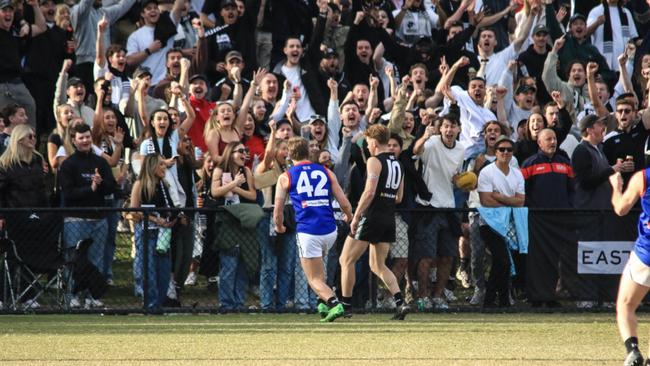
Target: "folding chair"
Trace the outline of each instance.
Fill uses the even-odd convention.
[[[26,304],[24,310],[29,310],[31,305],[36,304],[38,299],[49,293],[53,294],[57,307],[63,305],[63,275],[65,264],[63,258],[59,255],[52,260],[42,263],[37,266],[24,260],[20,254],[16,243],[12,240],[5,237],[0,242],[0,251],[3,256],[3,276],[5,307],[15,311],[24,309],[19,305]]]

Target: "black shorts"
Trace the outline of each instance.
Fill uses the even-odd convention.
[[[396,241],[396,232],[395,215],[382,215],[380,216],[371,217],[363,216],[361,219],[354,239],[368,242],[373,244],[382,243],[392,243]]]

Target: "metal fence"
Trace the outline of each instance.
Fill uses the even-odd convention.
[[[183,217],[170,227],[156,226],[158,209],[118,209],[106,208],[80,209],[59,208],[55,209],[1,209],[0,213],[6,221],[0,242],[1,300],[0,313],[43,312],[47,313],[88,312],[117,313],[206,312],[315,312],[317,298],[309,288],[298,259],[294,234],[277,235],[270,227],[271,213],[267,211],[254,228],[234,227],[232,218],[221,209],[201,209],[167,210]],[[359,311],[390,311],[389,296],[369,271],[367,253],[357,263],[353,305]],[[613,214],[605,211],[560,211],[538,210],[539,217],[572,217],[578,224],[589,221],[604,233],[610,232],[607,221]],[[348,225],[339,220],[337,242],[325,259],[328,282],[333,288],[340,288],[338,256],[349,231]],[[463,311],[477,308],[466,303],[473,291],[452,280],[448,286],[452,309]],[[411,281],[400,280],[409,301],[415,301],[411,295],[416,275],[410,275]],[[409,239],[408,226],[402,221],[397,226],[398,242]],[[412,210],[398,213],[408,223],[424,212]],[[410,273],[416,260],[411,254],[408,258]],[[612,225],[629,228],[634,220]],[[459,216],[473,210],[452,210]],[[490,268],[488,251],[486,257],[485,272]],[[580,296],[564,296],[565,301]],[[597,300],[612,300],[598,295]],[[395,259],[389,258],[389,267]]]

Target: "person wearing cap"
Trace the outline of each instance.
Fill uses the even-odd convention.
[[[549,44],[548,29],[544,23],[539,23],[533,28],[532,44],[523,52],[519,56],[517,60],[519,65],[520,72],[525,76],[535,77],[537,93],[536,94],[540,106],[551,101],[550,95],[543,84],[542,77],[544,62],[551,48]]]
[[[34,99],[20,77],[23,71],[22,60],[25,55],[24,52],[25,48],[21,46],[22,42],[28,42],[34,37],[46,31],[47,26],[37,0],[31,0],[26,3],[33,8],[35,23],[30,25],[25,23],[21,28],[20,34],[14,34],[12,27],[14,20],[14,6],[12,1],[8,0],[2,0],[0,3],[0,46],[3,51],[0,54],[0,65],[3,65],[0,75],[0,86],[4,91],[0,96],[0,107],[12,104],[18,104],[25,107],[28,115],[30,125],[34,128],[36,127],[36,108]]]
[[[215,102],[220,101],[236,99],[236,96],[243,95],[248,91],[250,84],[249,80],[241,76],[242,73],[246,66],[241,52],[235,50],[227,52],[225,59],[225,72],[226,76],[220,79],[211,89],[210,95],[209,99]]]
[[[611,167],[603,151],[602,143],[606,132],[606,124],[605,119],[594,115],[587,115],[578,122],[578,127],[581,133],[582,140],[573,153],[571,159],[576,183],[575,187],[574,208],[579,209],[611,209],[611,188],[608,182],[608,177],[616,172],[623,171],[623,161],[618,161]]]
[[[609,67],[614,71],[619,71],[619,64],[617,60],[618,55],[624,52],[628,41],[638,36],[634,18],[630,10],[623,6],[623,1],[619,0],[607,0],[607,1],[593,8],[589,13],[587,19],[587,24],[591,26],[595,24],[596,28],[591,37],[591,42],[600,52],[604,56]]]
[[[568,74],[572,63],[577,60],[584,62],[590,61],[594,61],[598,63],[603,77],[607,82],[613,84],[616,78],[616,74],[611,71],[604,57],[590,41],[589,37],[599,24],[595,22],[587,27],[586,19],[583,14],[576,12],[571,16],[566,34],[561,24],[556,20],[556,11],[551,0],[545,0],[546,23],[552,43],[563,37],[565,43],[565,47],[561,47],[554,51],[549,52],[546,62],[552,64],[555,71],[559,59],[559,70]],[[569,82],[571,78],[569,75]]]
[[[175,28],[180,20],[185,0],[175,0],[171,13],[161,13],[159,9],[157,0],[141,0],[142,10],[140,14],[143,21],[143,25],[129,36],[127,42],[127,62],[130,67],[144,66],[150,68],[152,76],[151,85],[156,85],[164,78],[166,71],[166,56],[168,51],[173,47],[174,37],[170,36],[166,39],[158,39],[163,37],[155,31],[158,29],[158,24],[165,24],[171,21]]]
[[[496,158],[495,162],[486,166],[480,171],[477,188],[481,206],[485,208],[510,207],[523,207],[525,200],[525,182],[521,172],[511,166],[515,144],[509,137],[502,135],[497,140],[495,144]],[[486,286],[486,290],[483,307],[510,307],[509,290],[509,279],[511,264],[509,250],[504,238],[488,225],[484,224],[479,229],[481,237],[492,254],[492,265]]]
[[[249,75],[255,70],[256,63],[255,52],[255,37],[254,32],[256,24],[258,11],[251,7],[253,2],[246,1],[248,5],[243,14],[239,14],[237,2],[233,0],[215,0],[205,2],[201,11],[201,20],[207,28],[211,28],[206,33],[208,40],[208,53],[210,62],[208,76],[212,82],[217,81],[221,73],[225,73],[225,56],[234,49],[240,52],[240,58],[246,62],[246,69],[241,69],[242,74]]]
[[[534,24],[535,17],[538,11],[537,6],[531,9],[531,14],[524,23],[522,31],[511,44],[499,52],[494,52],[497,45],[496,31],[491,28],[483,28],[479,30],[477,43],[478,57],[481,67],[484,71],[484,76],[488,86],[497,84],[502,73],[507,67],[509,61],[517,58],[525,42],[528,38],[530,31]]]
[[[493,94],[496,93],[499,97],[505,90],[505,95],[503,98],[503,105],[509,126],[514,130],[515,124],[522,119],[526,119],[530,116],[532,108],[537,105],[536,96],[536,86],[535,82],[532,78],[528,77],[519,78],[513,93],[513,87],[517,65],[516,61],[511,60],[508,65],[507,69],[503,70],[502,76],[499,80],[499,86],[493,90]],[[497,115],[499,115],[500,104],[497,104]],[[494,97],[493,102],[497,101]]]
[[[208,81],[207,76],[200,74],[196,74],[189,78],[189,99],[190,103],[194,109],[196,114],[194,123],[187,133],[192,140],[193,145],[201,149],[204,153],[209,151],[204,136],[205,125],[217,104],[208,99],[207,96],[209,92]]]
[[[82,79],[87,90],[92,90],[93,79],[93,67],[96,56],[97,25],[103,18],[108,22],[108,28],[102,35],[104,44],[110,44],[110,26],[112,25],[132,8],[136,0],[122,0],[114,2],[113,5],[104,7],[101,0],[80,0],[78,4],[72,7],[70,16],[75,39],[77,43],[76,56],[75,75]]]
[[[63,104],[67,104],[71,106],[75,115],[82,118],[86,124],[92,127],[94,114],[94,110],[84,104],[87,92],[83,81],[77,77],[69,77],[68,73],[72,65],[73,61],[68,59],[64,61],[56,83],[56,86],[53,103],[55,109],[57,105]]]
[[[344,72],[340,71],[343,63],[339,61],[340,56],[336,51],[330,48],[328,48],[321,52],[321,59],[319,65],[319,82],[322,95],[329,95],[329,88],[327,84],[330,78],[334,79],[338,85],[338,95],[344,97],[351,89],[351,87]]]

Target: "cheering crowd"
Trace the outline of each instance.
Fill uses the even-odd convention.
[[[535,306],[558,306],[554,300],[527,298],[525,274],[527,234],[516,209],[504,223],[480,209],[502,207],[611,209],[609,175],[620,171],[626,183],[635,171],[645,168],[650,122],[648,91],[650,76],[650,2],[635,0],[256,0],[69,0],[0,0],[0,207],[79,207],[63,214],[62,254],[71,257],[79,240],[93,238],[87,257],[109,287],[113,282],[113,264],[118,230],[133,233],[135,295],[144,296],[150,309],[177,305],[183,289],[204,277],[225,311],[251,306],[250,286],[259,286],[259,307],[265,310],[316,309],[316,296],[309,290],[296,253],[295,221],[289,201],[284,207],[285,233],[277,233],[270,214],[278,178],[291,164],[286,141],[300,135],[309,141],[310,159],[332,170],[354,208],[362,195],[369,153],[363,133],[370,125],[385,124],[391,132],[389,149],[401,163],[406,188],[396,219],[398,239],[391,247],[389,264],[409,302],[416,302],[420,310],[445,309],[455,297],[447,281],[456,277],[462,287],[475,289],[468,303],[486,307],[506,307],[526,298]],[[20,247],[45,219],[19,214],[0,214],[0,226]],[[218,212],[149,211],[125,215],[81,209],[85,207],[225,208]],[[337,287],[339,251],[348,229],[343,216],[338,217],[339,244],[327,256],[327,282]],[[70,291],[68,306],[104,307],[96,291]],[[466,214],[416,209],[425,208],[478,208]],[[355,304],[363,307],[369,295],[361,289]],[[558,272],[558,257],[549,259],[550,271]],[[364,288],[364,276],[357,275],[357,287]],[[26,307],[38,308],[36,300],[24,302]]]

